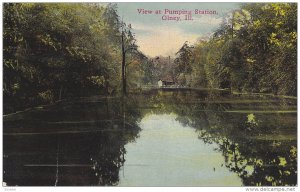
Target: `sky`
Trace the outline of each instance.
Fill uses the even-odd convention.
[[[186,3],[136,3],[118,3],[118,11],[119,15],[126,24],[131,24],[132,30],[136,36],[138,47],[146,55],[151,57],[160,56],[169,56],[174,57],[179,48],[187,41],[190,45],[194,43],[199,39],[209,37],[217,28],[221,23],[224,17],[232,11],[240,7],[238,3]],[[184,20],[185,16],[184,14],[180,15],[176,14],[165,14],[165,9],[171,10],[190,11],[192,12],[192,20]],[[202,10],[213,11],[217,14],[195,14],[195,9]],[[181,20],[180,21],[172,20],[162,20],[163,15],[168,16],[176,17],[180,16]],[[152,10],[154,14],[140,14],[138,9]],[[155,14],[155,10],[161,10],[161,14]]]

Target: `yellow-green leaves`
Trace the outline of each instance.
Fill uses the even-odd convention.
[[[91,76],[86,78],[91,81],[94,85],[101,86],[103,86],[105,82],[105,78],[102,76]]]
[[[279,157],[279,166],[286,166],[287,165],[287,161],[286,161],[285,157]]]
[[[247,117],[247,123],[254,125],[256,125],[257,127],[258,123],[254,114],[250,113],[252,114],[248,114]]]

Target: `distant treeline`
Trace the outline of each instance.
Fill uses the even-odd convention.
[[[78,3],[5,3],[3,23],[4,28],[3,39],[3,75],[4,114],[41,104],[46,104],[69,97],[105,94],[113,94],[121,90],[122,84],[121,78],[122,47],[129,47],[135,43],[134,35],[131,32],[131,26],[122,22],[117,13],[117,9],[115,4]],[[135,86],[142,83],[144,74],[143,65],[148,62],[147,58],[136,49],[126,51],[127,72],[130,74],[127,83],[130,86]]]
[[[242,5],[240,9],[233,11],[224,21],[209,40],[199,40],[196,44],[192,45],[185,43],[178,52],[175,61],[175,74],[178,84],[193,87],[227,88],[233,91],[244,92],[260,92],[278,94],[291,95],[296,96],[297,92],[297,3],[250,3]]]

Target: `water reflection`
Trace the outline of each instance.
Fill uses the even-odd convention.
[[[258,185],[271,186],[297,185],[297,107],[295,99],[255,95],[231,95],[227,92],[208,90],[193,91],[189,90],[153,90],[142,94],[133,94],[124,100],[120,98],[84,98],[68,101],[18,114],[4,117],[3,157],[4,181],[10,186],[19,185],[42,186],[65,185],[81,185],[160,186],[229,186],[254,186]]]
[[[226,167],[222,166],[224,159],[221,153],[213,149],[218,145],[208,145],[198,139],[194,129],[190,127],[185,127],[176,120],[177,116],[174,114],[162,114],[158,115],[154,114],[148,114],[141,121],[140,126],[142,129],[140,136],[135,143],[128,143],[125,147],[127,152],[125,156],[126,160],[123,169],[120,174],[120,181],[119,186],[241,186],[241,180],[237,175],[229,171]]]
[[[7,118],[4,124],[6,129],[4,133],[4,155],[3,159],[4,169],[4,180],[8,186],[20,185],[21,186],[31,186],[76,185],[80,186],[101,185],[116,185],[119,180],[119,170],[122,166],[124,162],[125,144],[135,139],[138,135],[140,129],[132,119],[138,119],[138,113],[127,114],[125,117],[125,110],[131,110],[128,106],[120,105],[120,102],[113,100],[104,100],[94,100],[66,103],[60,104],[49,109],[35,110],[18,116],[11,119]],[[135,107],[133,103],[130,107]]]

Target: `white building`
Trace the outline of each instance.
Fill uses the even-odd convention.
[[[162,87],[163,85],[163,81],[160,79],[158,82],[158,87]]]

